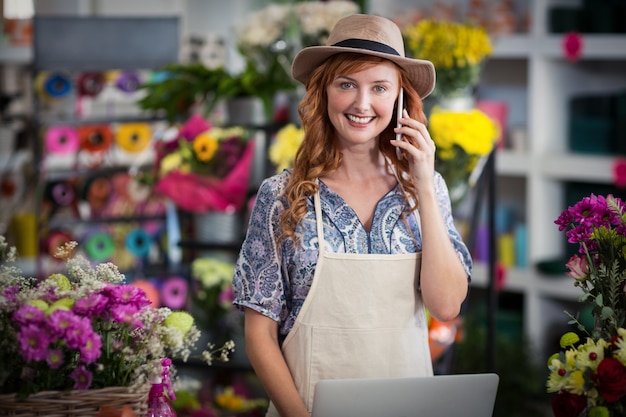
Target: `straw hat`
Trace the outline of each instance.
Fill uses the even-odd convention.
[[[390,20],[380,16],[360,14],[353,14],[339,20],[334,27],[329,36],[326,46],[313,46],[302,49],[295,57],[292,67],[293,78],[306,85],[313,70],[329,57],[338,53],[347,52],[366,54],[385,58],[395,63],[406,70],[413,86],[423,99],[431,93],[435,85],[435,67],[430,61],[410,58],[405,57],[403,37],[398,26]]]

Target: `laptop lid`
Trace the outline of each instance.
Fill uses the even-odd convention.
[[[499,381],[498,375],[494,373],[462,374],[425,377],[367,379],[329,379],[319,381],[316,385],[312,413],[312,417],[450,417],[454,416],[475,417],[492,417]]]

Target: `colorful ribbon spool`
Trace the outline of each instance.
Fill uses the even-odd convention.
[[[97,153],[107,151],[111,146],[113,142],[113,133],[108,125],[86,125],[78,127],[78,133],[80,141],[80,148],[90,153]]]
[[[76,129],[70,126],[56,126],[47,130],[44,138],[45,148],[48,153],[53,154],[69,154],[74,153],[80,148],[80,140]]]
[[[137,228],[130,231],[127,235],[125,241],[125,245],[127,250],[134,256],[138,258],[144,258],[148,256],[152,242],[152,238],[149,233],[145,230],[141,228]]]
[[[152,307],[156,308],[161,307],[160,294],[158,289],[152,281],[147,279],[136,279],[130,284],[141,290],[146,294],[146,296],[151,302]]]
[[[107,204],[112,194],[113,186],[111,181],[108,177],[102,176],[95,176],[88,179],[85,184],[83,196],[93,211],[101,211]]]
[[[137,91],[141,84],[141,80],[138,73],[131,71],[124,71],[120,73],[115,81],[115,86],[120,90],[126,93],[131,93]]]
[[[131,153],[138,153],[143,151],[149,146],[152,136],[152,131],[150,125],[146,123],[127,123],[119,125],[115,138],[117,146],[118,146],[125,151]]]
[[[88,257],[93,260],[99,262],[107,261],[112,258],[115,251],[115,246],[113,238],[107,233],[103,231],[98,231],[88,235],[84,242],[85,251]]]
[[[80,96],[94,97],[100,94],[104,88],[105,82],[105,77],[103,73],[99,72],[85,72],[80,74],[77,80],[78,92]]]
[[[63,260],[72,254],[61,254],[60,249],[66,244],[73,241],[76,241],[72,235],[67,231],[58,229],[50,232],[47,237],[43,243],[43,252],[47,253],[49,256],[58,260]]]
[[[160,295],[163,305],[172,309],[181,309],[187,304],[188,290],[188,283],[184,278],[177,276],[168,278],[163,284],[161,288],[161,293]]]
[[[60,207],[66,207],[71,205],[75,202],[76,194],[73,185],[66,181],[59,181],[50,184],[48,190],[47,195],[50,200],[55,206]]]
[[[66,75],[59,72],[40,72],[35,81],[35,89],[40,97],[45,100],[65,99],[72,91],[72,80]]]

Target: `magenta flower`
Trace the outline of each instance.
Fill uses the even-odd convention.
[[[52,369],[58,369],[64,362],[63,350],[56,348],[53,349],[49,349],[47,353],[46,360],[48,366]]]
[[[46,358],[48,348],[50,341],[50,337],[48,333],[39,326],[32,324],[27,324],[22,327],[17,334],[18,341],[21,351],[23,357],[27,362],[43,360]]]
[[[89,334],[85,334],[84,341],[84,345],[80,346],[81,360],[88,364],[95,362],[101,355],[102,340],[99,334],[92,332]]]
[[[78,390],[86,390],[90,388],[92,377],[92,373],[86,369],[84,365],[79,365],[68,375],[73,379],[74,383],[73,389]]]
[[[142,289],[129,284],[124,284],[122,285],[110,285],[105,288],[103,292],[108,296],[111,301],[111,304],[132,304],[139,308],[150,305],[151,303]]]
[[[569,271],[565,274],[578,280],[587,278],[589,274],[589,266],[585,258],[578,255],[573,255],[569,260],[566,265]]]
[[[9,304],[13,304],[17,303],[17,296],[20,291],[20,287],[18,285],[14,285],[8,287],[4,289],[3,296]]]
[[[129,324],[133,322],[134,316],[139,310],[135,305],[129,304],[120,304],[113,306],[110,310],[111,319],[116,322],[121,323],[125,323]]]
[[[73,321],[71,326],[67,330],[65,337],[66,343],[69,348],[74,349],[79,349],[86,344],[86,338],[90,336],[93,331],[91,324],[91,320],[86,317],[82,317],[75,316],[76,320]]]
[[[108,298],[101,294],[93,294],[87,297],[76,301],[72,309],[75,313],[85,316],[95,316],[99,315],[104,311],[107,306]]]
[[[29,323],[42,323],[45,319],[45,313],[38,308],[31,305],[26,304],[19,308],[13,315],[13,320],[17,323],[21,325],[25,325]]]
[[[59,309],[60,310],[56,310],[49,315],[47,324],[52,336],[61,339],[65,338],[67,334],[72,328],[76,326],[76,323],[80,322],[81,318],[71,311]]]

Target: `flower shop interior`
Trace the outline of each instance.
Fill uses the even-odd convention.
[[[302,137],[296,108],[303,89],[290,78],[289,66],[297,49],[323,43],[334,22],[351,13],[377,14],[393,19],[402,30],[408,55],[432,60],[437,72],[437,90],[424,101],[431,134],[437,145],[437,167],[448,183],[457,224],[471,250],[474,262],[469,296],[457,321],[429,323],[431,353],[437,374],[496,372],[501,377],[493,416],[577,416],[601,405],[617,415],[626,413],[626,391],[607,401],[602,388],[588,392],[566,378],[599,373],[597,368],[577,373],[552,355],[570,348],[561,337],[574,331],[582,341],[619,334],[594,332],[611,311],[624,326],[624,284],[617,300],[589,289],[601,286],[591,279],[609,272],[580,272],[571,262],[585,253],[577,240],[566,232],[565,212],[580,203],[607,205],[619,213],[626,193],[626,5],[620,0],[383,0],[358,1],[158,0],[0,0],[0,237],[18,253],[14,265],[25,275],[41,281],[68,268],[56,252],[68,242],[78,243],[72,251],[92,264],[113,263],[128,283],[144,291],[152,306],[188,312],[201,335],[187,359],[174,359],[176,411],[179,416],[263,416],[268,401],[246,357],[241,313],[231,306],[233,270],[257,189],[263,179],[290,166]],[[231,339],[236,345],[228,361],[201,360],[207,342],[217,349]],[[19,391],[0,369],[0,398]],[[12,322],[6,306],[0,305],[0,332]],[[626,342],[620,346],[622,366],[626,366]],[[622,250],[621,262],[615,261],[620,274],[626,267]],[[0,276],[10,270],[5,256]]]

